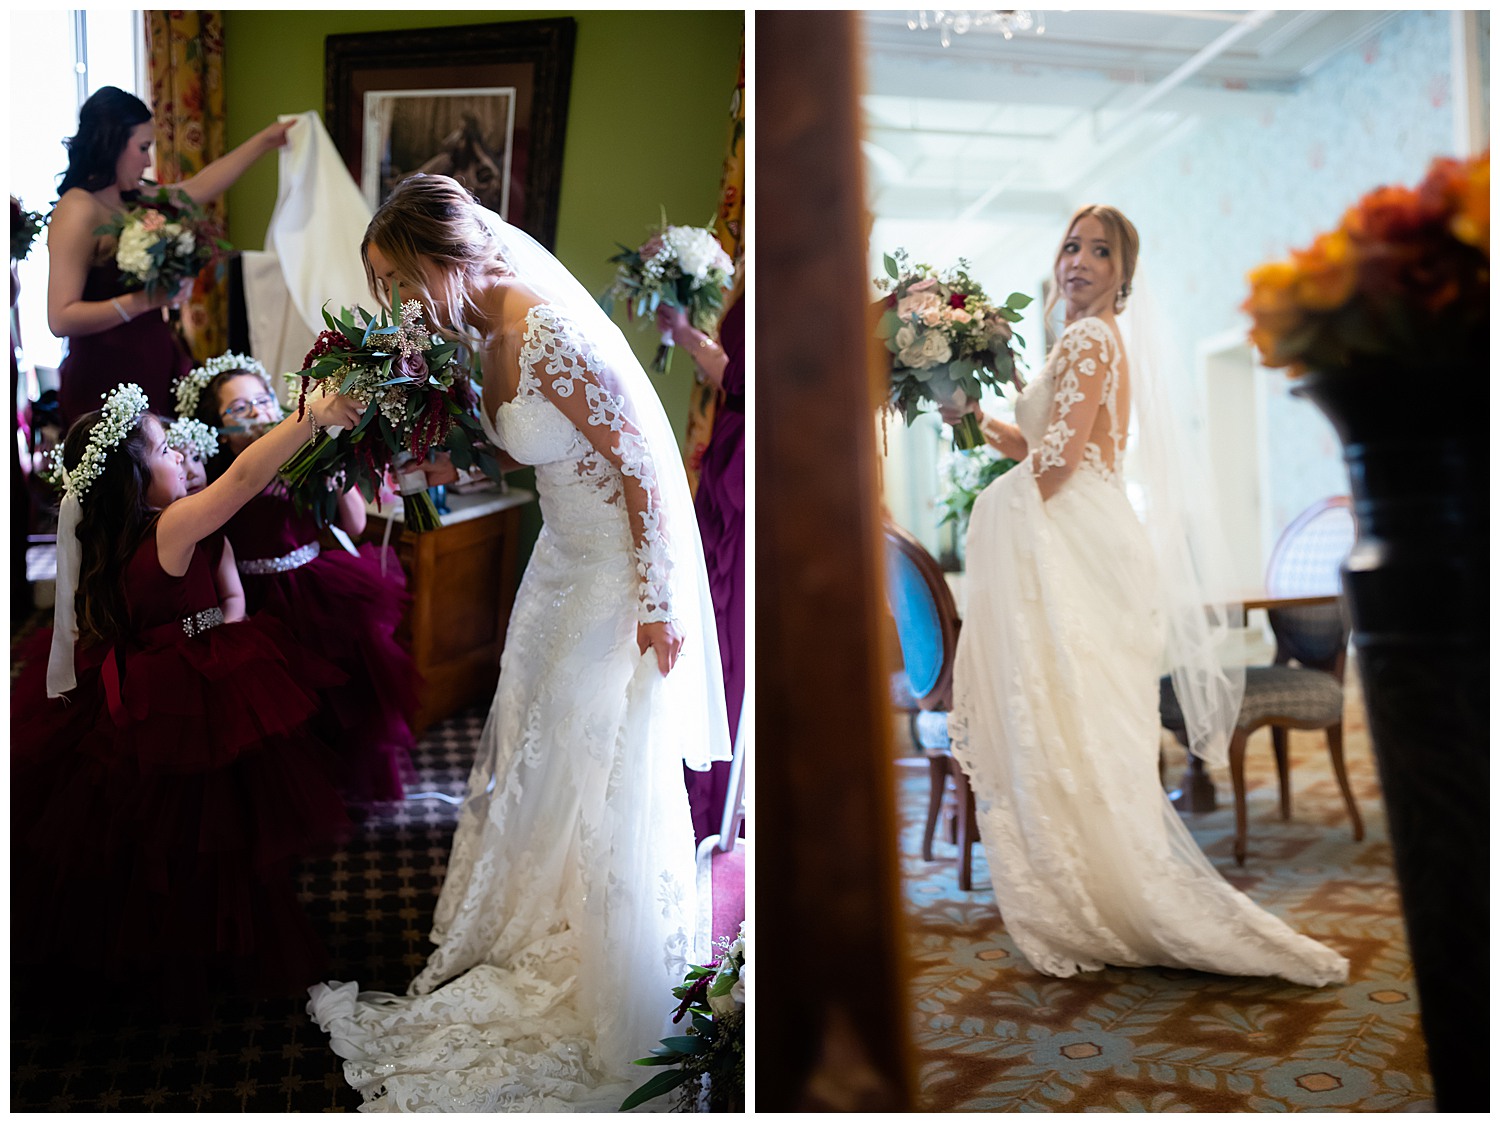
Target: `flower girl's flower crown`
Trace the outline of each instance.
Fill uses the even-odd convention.
[[[264,366],[251,356],[232,352],[226,352],[207,361],[204,365],[195,368],[174,383],[173,390],[176,400],[175,412],[179,418],[192,417],[196,412],[201,393],[212,380],[220,374],[232,370],[242,370],[268,377]]]
[[[210,426],[195,417],[182,417],[172,422],[166,432],[166,442],[168,446],[181,452],[196,451],[198,458],[205,462],[213,458],[219,450],[218,430]]]
[[[81,505],[87,492],[103,471],[109,452],[123,442],[149,408],[147,396],[138,385],[127,382],[106,393],[101,418],[92,429],[83,455],[77,467],[69,471],[63,463],[61,445],[54,454],[57,470],[63,482],[65,496],[73,496]]]

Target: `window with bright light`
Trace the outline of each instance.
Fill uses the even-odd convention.
[[[138,11],[84,11],[15,11],[10,14],[11,136],[9,193],[18,197],[26,209],[47,214],[57,200],[56,187],[68,163],[63,141],[77,131],[78,109],[89,94],[109,84],[132,92],[150,102],[143,80],[141,19]],[[46,321],[47,255],[44,232],[19,266],[20,290],[18,316],[23,355],[23,396],[34,399],[42,390],[56,387],[56,371],[64,352],[64,342],[50,335]]]

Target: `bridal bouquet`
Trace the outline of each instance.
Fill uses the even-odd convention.
[[[706,1091],[707,1111],[744,1111],[744,1017],[748,976],[746,931],[742,921],[737,937],[720,941],[721,955],[706,966],[691,966],[682,984],[674,988],[672,994],[681,1001],[672,1019],[675,1025],[686,1016],[691,1019],[684,1035],[662,1039],[659,1047],[651,1050],[652,1055],[633,1062],[645,1066],[677,1066],[652,1078],[630,1095],[618,1109],[623,1112],[680,1087],[681,1108],[697,1111]]]
[[[307,443],[280,471],[297,506],[315,511],[324,524],[332,522],[340,493],[356,487],[367,500],[375,500],[387,471],[396,473],[407,528],[417,533],[438,528],[440,520],[419,465],[435,447],[448,447],[457,468],[477,467],[497,479],[500,465],[480,447],[485,438],[473,408],[475,402],[468,370],[459,360],[457,344],[442,341],[427,330],[420,301],[399,302],[399,289],[392,295],[399,313],[373,316],[358,307],[352,313],[344,308],[337,318],[323,311],[328,328],[319,335],[300,372],[285,376],[297,384],[299,417],[311,392],[346,394],[369,404],[353,430],[324,432]]]
[[[704,332],[712,329],[722,311],[725,291],[730,286],[734,270],[733,262],[711,229],[668,225],[663,214],[662,224],[646,243],[635,250],[620,244],[623,252],[608,260],[619,264],[612,286],[599,299],[606,313],[612,315],[616,300],[626,301],[628,319],[654,319],[657,310],[662,304],[683,309],[694,327]],[[666,371],[674,344],[670,335],[664,335],[652,365],[656,372]]]
[[[985,387],[997,391],[1003,383],[1013,380],[1015,357],[1010,344],[1015,337],[1010,324],[1021,321],[1020,311],[1032,302],[1030,296],[1013,292],[1002,305],[993,303],[967,273],[968,263],[961,259],[956,267],[940,272],[925,264],[910,264],[905,250],[883,257],[888,277],[876,279],[876,288],[888,292],[875,332],[893,356],[888,408],[900,414],[908,425],[920,414],[924,403],[953,404],[959,396],[976,401]],[[985,444],[973,415],[967,415],[954,429],[954,447],[967,450]]]
[[[117,237],[116,264],[126,281],[143,288],[150,296],[160,289],[173,292],[213,261],[222,252],[232,249],[202,208],[183,191],[162,185],[152,195],[143,194],[117,218],[95,230],[95,235]]]
[[[1487,350],[1489,323],[1489,157],[1487,153],[1464,162],[1443,158],[1434,161],[1425,180],[1415,188],[1383,186],[1367,194],[1345,213],[1339,226],[1284,260],[1264,264],[1249,274],[1250,295],[1242,307],[1253,319],[1251,338],[1267,367],[1285,367],[1293,378],[1309,371],[1345,368],[1363,358],[1393,358],[1434,368],[1462,369]]]

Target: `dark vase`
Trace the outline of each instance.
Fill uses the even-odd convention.
[[[1486,346],[1464,370],[1374,364],[1308,374],[1293,389],[1327,414],[1344,446],[1358,531],[1343,573],[1358,666],[1386,808],[1438,1111],[1487,1111],[1489,1071],[1488,801],[1488,386],[1465,406],[1442,386],[1462,374],[1483,383],[1489,369]]]

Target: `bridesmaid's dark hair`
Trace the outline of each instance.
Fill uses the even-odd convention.
[[[151,478],[147,460],[152,447],[146,419],[149,415],[159,427],[163,423],[153,414],[144,414],[124,440],[107,454],[102,471],[88,489],[77,530],[80,547],[80,566],[76,606],[80,642],[116,639],[128,632],[129,614],[123,591],[125,567],[140,544],[157,513],[149,507],[146,497]],[[77,469],[83,458],[91,432],[104,413],[94,411],[79,418],[71,427],[63,445],[64,461],[70,472]]]
[[[78,133],[63,142],[69,153],[69,162],[58,189],[59,198],[74,186],[90,191],[97,191],[114,183],[116,166],[134,128],[153,119],[151,111],[137,96],[112,86],[103,86],[88,98],[80,109]]]

